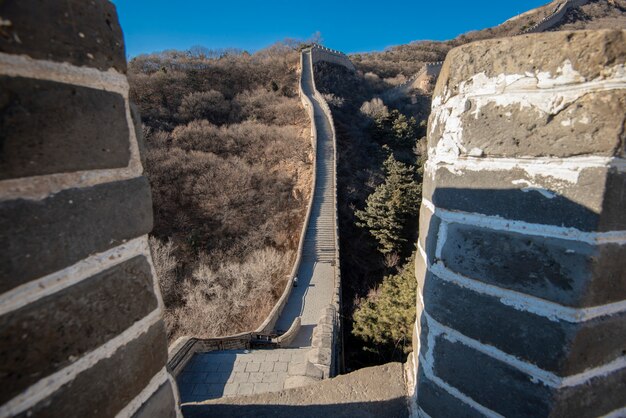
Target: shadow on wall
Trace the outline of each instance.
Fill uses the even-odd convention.
[[[490,411],[506,416],[598,416],[623,408],[626,389],[626,368],[609,365],[623,357],[623,343],[626,339],[626,313],[619,310],[612,314],[587,316],[585,308],[605,305],[626,300],[626,245],[609,241],[596,241],[598,233],[626,230],[626,218],[617,208],[624,207],[625,173],[608,171],[604,193],[601,186],[593,200],[601,209],[600,214],[550,190],[443,188],[424,191],[425,200],[420,213],[420,253],[416,266],[416,275],[423,298],[423,309],[418,305],[419,358],[417,376],[418,406],[430,416],[464,416],[477,410],[459,399],[464,396]],[[609,366],[606,373],[573,384],[559,385],[563,378],[603,367]],[[597,191],[575,184],[587,199]]]
[[[281,405],[259,404],[236,405],[224,404],[200,405],[187,405],[183,407],[184,418],[202,418],[206,417],[217,418],[229,418],[233,417],[244,418],[318,418],[323,417],[344,418],[378,418],[382,417],[389,418],[402,418],[409,417],[405,398],[397,398],[384,401],[364,402],[318,405]]]

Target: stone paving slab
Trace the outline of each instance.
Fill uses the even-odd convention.
[[[221,397],[263,393],[283,390],[286,379],[290,376],[289,371],[289,364],[299,364],[305,362],[307,349],[286,349],[230,350],[195,354],[178,377],[177,381],[182,403],[207,400]]]

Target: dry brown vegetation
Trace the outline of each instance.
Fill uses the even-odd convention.
[[[252,330],[263,321],[282,291],[293,261],[310,191],[312,171],[312,151],[308,134],[309,122],[297,96],[299,55],[296,44],[280,43],[252,55],[236,50],[212,51],[201,48],[139,56],[131,61],[129,68],[132,100],[138,104],[142,115],[146,154],[146,170],[152,186],[155,225],[150,242],[165,304],[169,340],[185,335],[208,337]]]
[[[514,36],[537,23],[554,11],[563,0],[555,0],[545,5],[512,18],[495,27],[465,33],[452,40],[444,41],[415,41],[408,44],[390,47],[383,51],[360,54],[353,54],[349,57],[360,71],[376,75],[389,84],[396,85],[420,70],[425,62],[443,61],[448,53],[452,48],[474,41],[509,36]],[[626,0],[593,0],[587,4],[570,10],[564,17],[562,22],[549,30],[593,29],[608,28],[606,29],[626,28]]]

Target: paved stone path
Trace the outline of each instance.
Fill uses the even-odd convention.
[[[278,331],[286,331],[296,317],[301,316],[301,329],[288,348],[271,350],[221,351],[195,354],[177,379],[182,402],[192,402],[229,396],[254,394],[278,391],[286,388],[285,383],[290,376],[301,376],[311,342],[312,332],[325,308],[332,303],[335,286],[335,252],[334,151],[330,123],[314,96],[314,89],[310,67],[310,53],[303,54],[303,90],[313,103],[315,120],[317,128],[317,149],[316,184],[311,215],[305,237],[302,260],[298,272],[298,286],[293,289],[289,299],[275,327]]]
[[[306,233],[302,259],[298,272],[298,286],[293,289],[289,299],[276,325],[276,330],[287,330],[297,316],[301,316],[301,330],[289,346],[296,347],[310,347],[311,335],[323,309],[332,303],[335,283],[335,238],[334,163],[334,148],[330,123],[314,96],[314,87],[309,63],[310,53],[303,54],[303,91],[313,103],[315,121],[317,128],[317,149],[316,184],[311,215]]]
[[[307,349],[260,349],[258,350],[240,350],[218,351],[195,354],[177,379],[182,403],[219,398],[224,396],[243,395],[263,393],[279,391],[285,388],[285,380],[290,376],[298,372],[296,365],[304,363]]]

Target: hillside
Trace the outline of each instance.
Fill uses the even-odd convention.
[[[386,93],[423,67],[426,62],[441,61],[452,48],[475,40],[511,36],[528,29],[556,10],[562,2],[556,1],[514,17],[496,27],[468,33],[446,42],[421,41],[389,48],[385,51],[350,55],[359,71],[351,73],[336,65],[320,62],[316,67],[316,80],[321,91],[326,93],[334,115],[338,138],[338,185],[340,222],[341,264],[343,283],[344,317],[352,319],[351,323],[346,323],[346,363],[350,369],[392,360],[403,360],[402,345],[411,343],[409,334],[375,340],[362,331],[404,314],[384,302],[390,296],[383,293],[386,289],[408,287],[401,279],[411,271],[402,267],[410,254],[410,248],[405,248],[398,258],[393,259],[377,250],[376,238],[366,229],[360,227],[357,214],[367,206],[367,202],[384,180],[383,161],[390,152],[415,169],[417,179],[421,182],[420,173],[426,138],[425,128],[430,113],[433,82],[426,90],[412,89],[401,95]],[[581,27],[609,27],[616,24],[626,28],[626,16],[623,3],[603,0],[590,3],[570,10],[553,30],[574,25]],[[408,144],[401,145],[390,139],[394,132],[385,132],[381,141],[376,118],[387,118],[394,111],[403,114],[407,122],[414,118],[411,137]],[[410,242],[415,242],[415,229],[404,232],[403,238]],[[392,330],[401,329],[405,324],[396,322],[382,326]]]
[[[527,30],[557,9],[562,4],[564,0],[555,0],[545,5],[513,17],[497,26],[480,30],[468,32],[448,41],[431,41],[425,40],[415,41],[408,44],[389,47],[385,51],[350,55],[351,59],[363,73],[371,72],[377,75],[391,86],[401,83],[409,77],[420,70],[425,62],[442,61],[450,49],[473,41],[518,35]],[[563,18],[561,22],[549,30],[608,29],[626,28],[626,0],[591,0],[586,4],[569,10]]]
[[[265,317],[282,291],[286,274],[291,269],[309,195],[311,191],[312,151],[308,134],[309,122],[297,96],[299,51],[293,46],[280,43],[252,55],[238,50],[212,51],[197,47],[189,51],[170,51],[136,57],[128,64],[132,99],[140,108],[146,147],[146,169],[152,188],[155,221],[151,244],[166,307],[166,321],[170,340],[182,335],[205,337],[230,334],[255,328]]]

